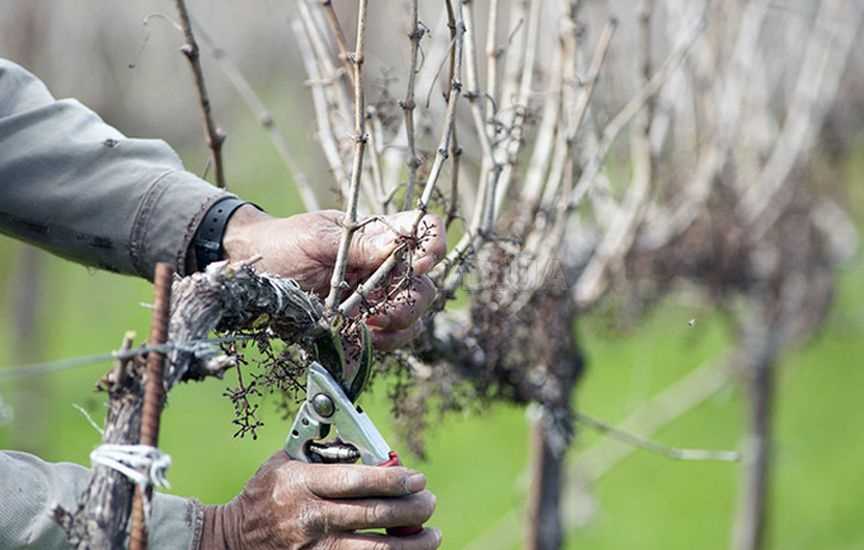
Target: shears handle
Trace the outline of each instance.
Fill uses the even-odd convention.
[[[415,535],[420,533],[424,530],[422,526],[404,526],[400,527],[386,528],[387,535],[398,537],[405,537]],[[388,460],[378,466],[381,467],[390,467],[401,466],[397,451],[390,451]]]

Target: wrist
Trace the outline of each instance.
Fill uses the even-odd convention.
[[[272,219],[269,215],[257,208],[251,204],[245,204],[237,209],[228,221],[222,239],[222,246],[224,259],[233,260],[243,260],[254,256],[258,253],[253,229],[262,222]]]
[[[256,207],[236,197],[228,195],[222,198],[213,204],[206,213],[196,231],[192,244],[191,251],[194,258],[195,270],[202,271],[211,263],[223,260],[228,256],[224,247],[224,242],[229,226],[236,224],[235,220],[239,213],[244,220],[250,216],[249,210],[257,211]]]
[[[231,550],[244,548],[240,543],[240,515],[232,503],[225,505],[208,505],[203,507],[203,513],[202,528],[197,550]]]

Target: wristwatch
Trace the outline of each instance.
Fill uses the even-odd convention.
[[[192,244],[197,270],[202,271],[211,263],[224,259],[224,251],[222,242],[226,227],[231,217],[240,207],[250,203],[233,196],[226,196],[213,204],[208,210],[195,233]]]

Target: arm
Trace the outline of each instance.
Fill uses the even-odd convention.
[[[184,275],[189,264],[187,250],[201,219],[211,205],[228,194],[184,170],[180,160],[167,144],[158,140],[129,139],[102,121],[98,116],[75,100],[55,100],[41,81],[21,67],[0,58],[0,231],[80,263],[122,273],[151,278],[156,261],[170,262]]]
[[[185,171],[175,153],[162,141],[127,139],[75,100],[56,101],[38,79],[17,65],[0,59],[0,231],[83,264],[150,278],[156,261],[170,261],[182,275],[195,263],[187,252],[206,212],[228,195]],[[242,495],[225,506],[202,508],[187,500],[165,495],[156,496],[152,537],[171,542],[153,543],[156,548],[267,548],[299,541],[304,548],[362,550],[397,544],[387,537],[354,534],[355,530],[424,523],[432,513],[434,498],[423,489],[426,480],[402,468],[381,469],[358,466],[335,467],[289,462],[281,451],[257,473]],[[248,205],[236,210],[218,240],[223,256],[234,261],[261,254],[260,269],[295,279],[307,290],[325,293],[339,243],[341,213],[329,210],[282,219],[272,218]],[[72,507],[87,481],[87,471],[79,466],[47,463],[22,453],[0,453],[0,548],[32,547],[53,548],[62,545],[62,534],[49,512],[57,503]],[[434,296],[434,288],[425,273],[445,254],[446,243],[440,221],[430,215],[425,222],[432,232],[413,256],[414,281],[395,298],[393,306],[367,320],[379,349],[402,346],[416,335],[421,315]],[[352,285],[372,272],[394,249],[401,234],[408,232],[416,213],[402,213],[368,224],[351,244],[348,279]],[[397,543],[405,550],[425,550],[438,547],[439,533],[428,530]],[[274,522],[257,523],[251,519],[269,516]]]
[[[299,548],[341,550],[371,550],[396,541],[382,535],[358,534],[354,531],[426,522],[434,511],[435,499],[425,488],[426,480],[422,474],[403,468],[379,468],[364,466],[317,465],[292,462],[280,450],[255,475],[241,495],[224,506],[200,506],[198,502],[154,492],[149,545],[160,550],[275,550],[279,548]],[[74,510],[79,495],[88,482],[89,474],[82,466],[66,463],[51,464],[25,453],[8,451],[0,454],[0,548],[12,550],[31,548],[50,550],[67,548],[63,531],[54,520],[52,511],[58,504]],[[399,541],[403,550],[432,550],[440,545],[440,532],[427,528],[422,533]]]
[[[197,267],[191,245],[205,215],[227,197],[234,197],[184,170],[178,156],[161,140],[128,139],[75,100],[55,100],[40,80],[16,64],[0,58],[0,232],[31,243],[79,263],[117,272],[151,278],[156,261],[171,262],[182,276]],[[321,211],[277,220],[247,204],[234,211],[223,234],[211,237],[224,245],[224,257],[235,261],[261,254],[260,269],[297,280],[302,287],[325,296],[341,232],[339,211]],[[415,284],[394,301],[398,306],[368,320],[377,346],[382,349],[400,347],[416,336],[420,316],[435,292],[426,274],[446,253],[445,233],[438,218],[427,216],[423,221],[431,236],[414,255]],[[370,224],[352,240],[347,277],[351,286],[373,272],[395,248],[399,233],[410,233],[414,212],[390,215],[386,223],[377,222]]]
[[[0,452],[0,549],[39,548],[48,550],[66,548],[63,532],[53,518],[52,509],[59,504],[70,510],[74,510],[78,499],[89,479],[89,472],[81,466],[68,463],[47,463],[32,455],[9,451]],[[201,508],[194,501],[155,492],[151,521],[156,527],[151,534],[151,547],[169,550],[187,550],[198,547],[193,535],[201,532],[202,519]]]

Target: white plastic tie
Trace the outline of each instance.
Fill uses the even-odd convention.
[[[121,473],[133,482],[143,487],[154,485],[161,488],[171,487],[166,478],[167,469],[171,466],[171,456],[161,452],[158,448],[146,445],[102,444],[91,452],[90,457],[92,463],[108,467]]]
[[[121,473],[142,488],[142,495],[148,494],[143,489],[153,485],[163,488],[170,487],[166,477],[167,470],[171,464],[171,456],[161,452],[158,448],[146,445],[102,444],[90,453],[91,463],[108,467]],[[144,496],[143,501],[145,525],[149,526],[151,510],[150,499]]]

